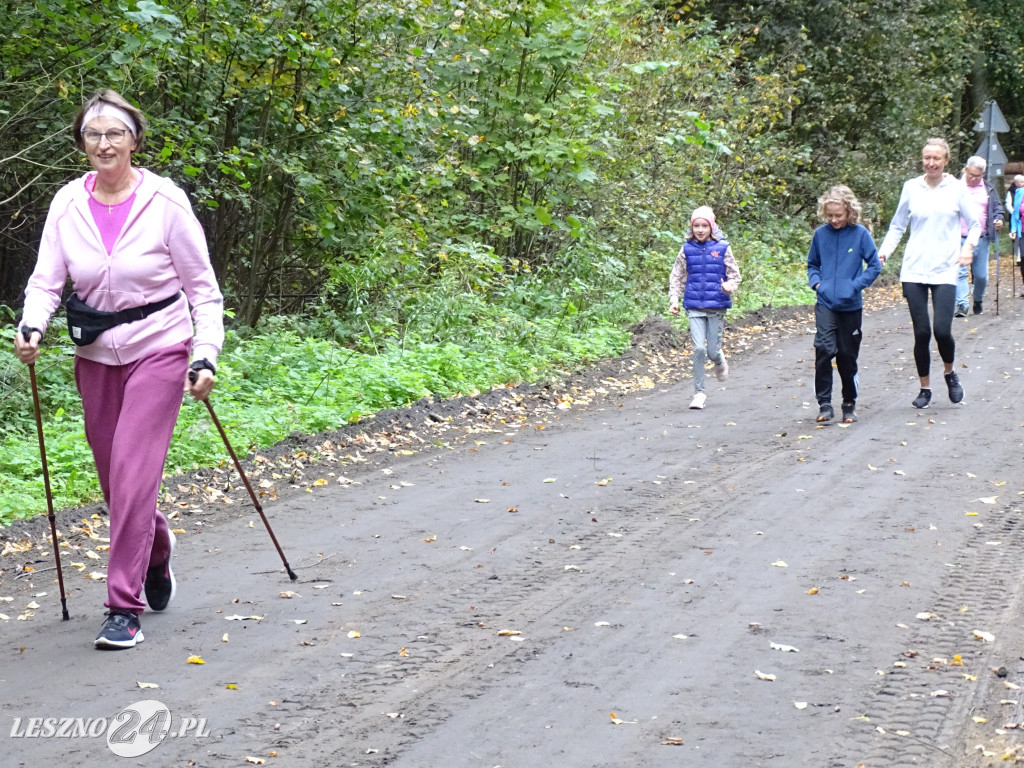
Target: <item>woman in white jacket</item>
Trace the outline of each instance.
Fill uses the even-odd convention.
[[[914,355],[921,390],[911,405],[920,409],[929,407],[932,395],[930,383],[930,343],[933,332],[944,369],[944,376],[951,402],[960,403],[964,398],[964,390],[954,369],[955,345],[952,330],[959,265],[970,265],[981,233],[976,213],[964,185],[943,170],[950,160],[949,146],[942,138],[928,138],[922,150],[923,175],[907,180],[903,186],[898,206],[887,233],[879,249],[879,257],[883,265],[896,248],[909,225],[911,231],[903,257],[900,279],[911,316],[915,336]],[[960,217],[968,223],[968,234],[961,247]],[[928,300],[930,292],[934,315],[929,319]]]

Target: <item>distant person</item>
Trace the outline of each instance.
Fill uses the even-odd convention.
[[[680,313],[680,296],[685,307],[693,348],[693,372],[695,393],[688,408],[703,409],[706,403],[705,382],[705,363],[709,357],[714,364],[718,381],[726,381],[729,369],[722,347],[724,317],[726,310],[732,306],[731,296],[738,288],[741,278],[731,247],[716,226],[715,215],[709,206],[696,208],[691,215],[689,235],[678,254],[671,272],[669,281],[670,311],[674,316]]]
[[[958,275],[955,317],[967,317],[969,297],[968,271],[973,275],[973,313],[977,315],[983,312],[983,296],[988,282],[989,264],[989,243],[995,241],[995,233],[1002,229],[1005,212],[993,185],[985,180],[987,161],[979,156],[972,156],[966,162],[961,179],[973,203],[982,234],[973,252],[973,262],[969,265],[960,265]],[[968,229],[966,220],[961,219],[961,244],[966,240]]]
[[[1019,174],[1014,176],[1006,195],[1006,207],[1010,214],[1010,229],[1009,236],[1013,244],[1013,254],[1015,262],[1019,265],[1022,279],[1022,286],[1019,293],[1019,297],[1024,297],[1024,262],[1021,258],[1022,210],[1024,206],[1024,175]]]
[[[846,185],[835,185],[818,199],[818,215],[828,222],[815,229],[807,259],[808,284],[817,294],[815,308],[816,332],[814,340],[815,356],[815,394],[819,407],[818,422],[831,422],[835,416],[832,401],[833,375],[831,362],[835,359],[842,386],[842,422],[849,424],[857,421],[856,404],[859,386],[857,361],[862,338],[863,290],[873,283],[880,273],[881,267],[876,248],[869,231],[859,223],[862,208],[854,193]]]
[[[944,170],[950,159],[948,144],[942,138],[928,138],[922,150],[923,175],[904,182],[899,202],[888,231],[879,249],[879,257],[883,265],[895,250],[909,224],[912,228],[903,257],[900,278],[912,321],[914,336],[914,358],[920,382],[920,392],[911,404],[918,409],[928,408],[932,397],[930,383],[930,342],[933,331],[944,370],[944,376],[951,402],[960,403],[964,398],[964,390],[954,369],[955,345],[952,329],[959,266],[971,263],[981,231],[976,215],[976,210],[965,185]],[[960,217],[968,223],[967,234],[962,245],[960,234]],[[929,318],[929,293],[931,297],[933,317]]]
[[[74,140],[94,170],[64,185],[52,199],[40,242],[37,263],[26,288],[23,315],[14,343],[17,356],[26,365],[36,362],[40,343],[69,276],[75,292],[68,301],[69,330],[76,345],[74,372],[83,407],[85,430],[109,512],[110,544],[107,577],[107,614],[93,646],[100,649],[127,649],[144,640],[139,617],[148,603],[151,610],[164,611],[176,589],[171,563],[175,540],[164,516],[156,509],[163,468],[184,392],[205,400],[214,386],[215,363],[223,341],[223,300],[211,266],[204,234],[185,193],[168,179],[133,165],[132,154],[143,149],[147,124],[144,114],[116,92],[105,89],[85,102],[72,126]],[[198,374],[194,384],[189,381],[190,368]],[[124,315],[93,315],[91,310]]]

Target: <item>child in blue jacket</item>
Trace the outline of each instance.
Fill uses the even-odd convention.
[[[881,265],[876,247],[868,230],[860,224],[861,206],[853,192],[845,185],[837,185],[830,188],[818,201],[818,214],[828,222],[818,227],[813,236],[807,260],[808,284],[818,294],[815,306],[816,332],[814,341],[815,353],[815,393],[819,408],[818,422],[831,422],[835,415],[831,402],[833,381],[832,362],[835,358],[842,385],[842,421],[849,424],[858,420],[855,409],[858,392],[857,360],[862,337],[862,291],[880,275]]]
[[[690,233],[679,252],[671,271],[669,283],[670,313],[678,315],[681,296],[686,310],[693,348],[693,372],[695,394],[688,408],[703,409],[706,403],[705,382],[705,364],[709,356],[715,365],[716,378],[723,382],[728,376],[728,365],[722,349],[723,324],[726,310],[732,306],[731,296],[739,286],[741,278],[731,247],[717,227],[713,210],[706,205],[693,210],[690,221]]]

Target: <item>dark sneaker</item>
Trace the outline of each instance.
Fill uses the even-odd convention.
[[[111,610],[106,613],[107,618],[104,623],[99,634],[94,642],[94,646],[98,649],[123,649],[130,648],[143,641],[144,637],[138,616],[130,612]]]
[[[918,396],[912,402],[913,407],[920,409],[928,408],[930,403],[932,393],[930,389],[926,388],[922,388],[920,391]]]
[[[816,420],[819,423],[829,422],[833,420],[834,416],[834,410],[830,404],[820,404],[819,414]]]
[[[963,401],[965,395],[964,390],[955,371],[944,375],[948,390],[950,400],[954,403],[959,403]]]
[[[858,418],[855,411],[855,403],[842,403],[842,423],[848,424],[857,422]]]
[[[960,318],[967,317],[967,306],[957,304],[955,310],[954,317]]]
[[[973,314],[978,315],[982,314],[983,310],[981,301],[975,301],[973,304]]]
[[[165,610],[170,602],[174,598],[176,590],[176,584],[171,566],[175,544],[175,536],[173,532],[169,532],[170,540],[170,550],[168,559],[165,563],[149,568],[146,575],[144,587],[147,602],[151,610],[158,612]]]

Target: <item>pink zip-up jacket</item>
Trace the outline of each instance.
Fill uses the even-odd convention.
[[[125,365],[161,349],[193,338],[192,357],[215,363],[224,339],[222,297],[209,258],[205,236],[185,193],[170,180],[140,168],[143,178],[122,231],[108,256],[89,207],[90,173],[63,186],[53,198],[44,227],[36,267],[26,286],[22,324],[45,332],[69,275],[76,293],[88,305],[101,311],[117,311],[160,301],[184,290],[184,298],[138,321],[123,324],[103,332],[93,344],[76,348],[76,354],[92,361],[112,365]]]

